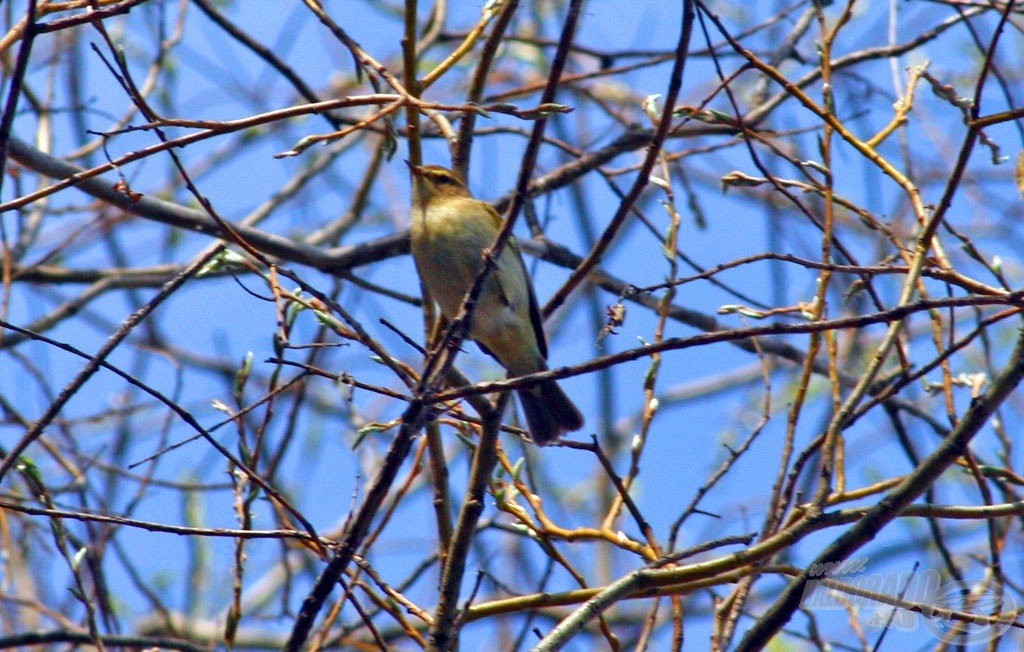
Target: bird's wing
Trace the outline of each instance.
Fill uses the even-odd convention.
[[[546,361],[548,355],[546,338],[542,320],[532,281],[523,259],[515,238],[511,237],[506,246],[512,255],[514,265],[525,280],[525,284],[528,292],[528,310],[538,349]],[[502,225],[502,219],[498,212],[489,204],[484,203],[489,220],[493,223],[496,229],[500,229]]]
[[[546,339],[545,333],[543,327],[543,322],[532,282],[515,239],[513,237],[508,244],[510,248],[521,272],[524,275],[528,292],[528,307],[530,319],[532,324],[538,348],[543,358],[546,360],[548,355]]]

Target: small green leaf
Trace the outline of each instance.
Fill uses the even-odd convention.
[[[77,572],[81,566],[81,562],[85,559],[88,551],[87,547],[83,546],[77,550],[72,558],[71,566],[73,571]]]
[[[248,351],[244,358],[241,366],[237,372],[234,379],[233,390],[236,396],[241,395],[250,376],[253,363],[254,355],[252,351]]]
[[[649,175],[648,179],[650,183],[664,190],[670,190],[670,184],[664,179],[658,176],[654,175]]]

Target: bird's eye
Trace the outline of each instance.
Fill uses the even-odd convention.
[[[437,176],[436,180],[439,184],[443,185],[447,184],[450,185],[459,185],[456,179],[446,174],[442,174]]]

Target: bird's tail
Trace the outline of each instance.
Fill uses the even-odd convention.
[[[549,380],[529,388],[519,390],[518,393],[526,418],[531,437],[537,445],[543,446],[557,439],[563,434],[582,428],[584,421],[580,412],[554,380]]]

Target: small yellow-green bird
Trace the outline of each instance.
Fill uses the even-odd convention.
[[[439,166],[418,166],[408,163],[413,175],[413,202],[411,232],[411,247],[419,275],[447,319],[455,319],[463,300],[482,268],[482,251],[492,246],[501,227],[502,220],[496,210],[486,202],[474,198],[460,179],[451,171]],[[470,320],[469,336],[505,367],[511,376],[520,376],[547,370],[547,346],[537,302],[528,273],[514,240],[510,240],[498,258],[496,268],[489,273]],[[541,446],[583,426],[583,416],[553,379],[518,391],[533,442]]]

